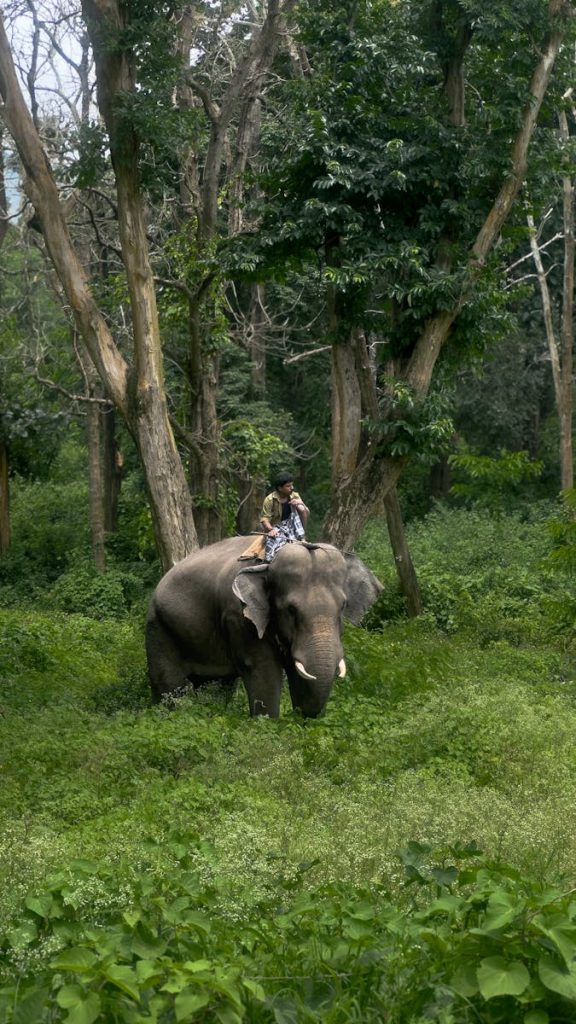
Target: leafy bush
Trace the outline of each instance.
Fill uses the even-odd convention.
[[[112,568],[105,573],[98,572],[92,564],[87,564],[72,567],[55,581],[48,595],[49,603],[63,611],[84,614],[96,619],[109,618],[120,618],[125,616],[132,602],[137,598],[144,599],[144,592],[141,581],[135,574]]]
[[[392,1024],[424,1021],[497,1024],[537,1024],[572,1019],[576,1005],[576,905],[569,890],[545,888],[505,864],[483,860],[475,842],[452,844],[437,851],[414,841],[399,853],[408,885],[420,889],[413,899],[394,902],[379,884],[357,889],[343,883],[304,889],[309,864],[302,864],[296,878],[277,877],[274,897],[257,905],[232,931],[217,887],[206,888],[194,868],[194,851],[206,845],[194,834],[175,835],[159,851],[165,866],[160,877],[153,863],[133,881],[131,902],[125,904],[114,873],[88,861],[76,861],[53,878],[42,892],[26,898],[20,922],[1,937],[5,958],[21,973],[16,983],[8,976],[0,994],[0,1013],[8,1024],[49,1020],[91,1024],[98,1019],[128,1023],[147,1020],[269,1024],[322,1021],[337,1024],[384,1018]],[[99,893],[102,912],[96,922],[87,917],[84,892]]]
[[[439,505],[425,520],[408,528],[408,538],[426,609],[442,629],[452,632],[465,628],[473,629],[485,643],[502,637],[517,642],[534,639],[547,628],[546,618],[549,598],[561,588],[550,567],[544,564],[549,550],[547,523],[554,511],[549,505],[536,509],[536,518],[530,521],[516,513],[497,517],[487,511],[455,509]],[[378,521],[372,523],[362,539],[359,552],[385,584],[385,591],[369,615],[367,622],[373,628],[398,615],[403,606],[390,553],[385,524]]]
[[[63,484],[48,482],[35,482],[15,480],[11,490],[12,545],[9,551],[0,562],[0,601],[5,587],[8,603],[13,603],[15,594],[22,601],[33,599],[39,590],[47,586],[61,574],[80,553],[89,553],[89,532],[87,518],[87,485],[75,482]]]
[[[501,449],[497,458],[471,451],[463,451],[449,457],[449,462],[458,476],[465,478],[454,483],[451,489],[452,493],[463,498],[474,507],[482,507],[501,512],[512,507],[518,507],[519,500],[525,502],[529,492],[527,485],[540,476],[544,468],[542,462],[532,460],[527,452]]]
[[[107,540],[108,570],[106,581],[98,577],[91,566],[91,548],[88,518],[87,484],[72,479],[83,450],[73,443],[62,447],[51,482],[16,479],[11,486],[11,510],[12,542],[9,550],[0,561],[0,607],[8,608],[24,604],[42,604],[97,617],[124,615],[135,604],[143,605],[150,590],[161,574],[155,550],[150,514],[139,474],[134,472],[125,480],[120,499],[120,524],[118,533],[110,535]]]

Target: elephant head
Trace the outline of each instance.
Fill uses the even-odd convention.
[[[270,564],[251,566],[240,571],[234,581],[233,590],[242,603],[244,616],[252,622],[260,638],[266,634],[274,639],[282,652],[294,702],[308,717],[314,717],[322,711],[328,699],[334,679],[346,673],[341,637],[343,615],[357,625],[368,608],[376,599],[382,587],[378,580],[355,555],[343,555],[334,547],[324,544],[290,544],[283,547]]]

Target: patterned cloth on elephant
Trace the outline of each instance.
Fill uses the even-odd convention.
[[[270,562],[281,548],[287,543],[303,540],[305,533],[299,513],[296,509],[292,509],[290,515],[286,518],[277,526],[273,535],[266,535],[265,540],[265,561]]]

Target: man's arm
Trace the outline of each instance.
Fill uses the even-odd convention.
[[[297,492],[293,492],[291,499],[291,506],[298,511],[301,520],[304,528],[306,525],[309,514],[309,510],[303,501],[301,497]]]

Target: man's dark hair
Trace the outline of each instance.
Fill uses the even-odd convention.
[[[275,477],[273,481],[273,485],[275,489],[277,489],[285,484],[289,482],[293,482],[294,478],[293,474],[289,474],[291,473],[284,471],[278,473]]]

